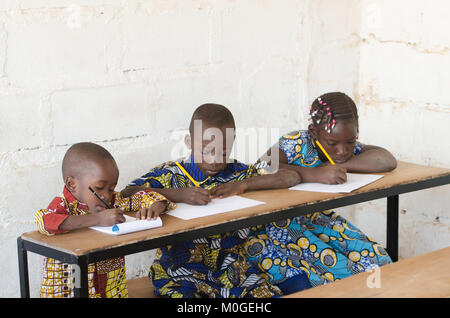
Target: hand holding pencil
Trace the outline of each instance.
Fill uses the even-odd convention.
[[[194,205],[204,205],[208,204],[211,200],[211,195],[209,190],[201,188],[199,183],[189,174],[179,162],[175,162],[178,167],[181,171],[192,183],[196,187],[190,187],[177,189],[177,200],[174,202],[182,202]]]
[[[105,207],[107,209],[101,212],[97,213],[98,219],[98,225],[101,226],[109,226],[111,225],[115,227],[113,227],[113,231],[117,228],[116,224],[125,222],[125,218],[123,215],[123,211],[119,209],[115,208],[111,208],[107,202],[104,201],[102,197],[95,192],[91,186],[87,187],[102,203]]]

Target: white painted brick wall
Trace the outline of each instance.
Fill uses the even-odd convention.
[[[359,108],[361,115],[361,141],[382,145],[391,150],[398,159],[421,164],[450,168],[450,149],[446,144],[446,140],[450,133],[448,122],[450,121],[450,97],[448,87],[450,80],[450,38],[447,31],[450,25],[445,17],[449,8],[449,3],[445,1],[382,1],[364,0],[362,4],[361,19],[361,37],[359,70],[360,75],[359,86]],[[448,210],[449,202],[448,195],[450,185],[400,196],[400,243],[399,255],[404,258],[435,250],[450,245],[450,223]],[[353,215],[354,222],[377,238],[382,236],[385,228],[385,200],[378,200],[372,204],[362,204],[354,208]]]
[[[1,135],[0,152],[2,153],[24,149],[31,149],[41,146],[41,128],[45,122],[38,120],[41,116],[40,109],[41,104],[40,95],[35,95],[21,95],[0,96],[0,107],[2,114],[0,117],[0,137]]]
[[[406,43],[382,43],[372,38],[368,38],[361,48],[361,55],[364,57],[361,62],[361,71],[362,81],[372,88],[374,94],[381,99],[387,99],[392,98],[426,104],[445,105],[450,105],[450,93],[446,84],[450,81],[450,72],[446,71],[450,69],[450,54],[443,54],[431,52],[429,53],[418,50],[417,48]],[[384,71],[385,66],[388,72]],[[376,56],[376,61],[372,58]]]
[[[72,144],[77,142],[90,140],[99,141],[113,140],[123,137],[136,137],[151,133],[153,128],[150,124],[153,120],[152,109],[148,102],[148,90],[145,84],[124,85],[60,91],[53,93],[50,99],[52,117],[54,141],[56,145]]]
[[[123,33],[123,40],[125,48],[123,56],[122,65],[124,69],[159,68],[181,68],[196,65],[201,65],[208,64],[209,60],[209,20],[210,16],[209,12],[200,8],[194,7],[190,9],[148,14],[141,12],[124,17],[121,23],[127,26]]]

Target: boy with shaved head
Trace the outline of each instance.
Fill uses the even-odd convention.
[[[110,226],[126,221],[122,212],[137,211],[137,218],[143,215],[148,218],[156,217],[173,205],[163,196],[153,191],[140,191],[127,198],[123,198],[118,192],[113,192],[118,181],[119,171],[115,160],[107,150],[97,144],[84,142],[76,144],[69,148],[64,157],[62,165],[62,172],[65,185],[62,196],[54,198],[47,209],[40,209],[35,216],[35,221],[40,232],[47,235],[52,235],[87,227],[96,226]],[[126,282],[125,261],[123,257],[88,264],[88,275],[89,297],[96,297],[121,298],[129,296]],[[44,297],[73,297],[73,278],[71,265],[49,258],[44,258],[44,270],[40,295]],[[112,208],[108,210],[101,201],[90,191],[89,186]]]
[[[249,166],[229,158],[235,136],[235,122],[232,114],[225,106],[217,104],[205,104],[198,107],[193,113],[186,142],[191,151],[189,158],[178,162],[196,182],[192,182],[174,161],[167,162],[151,170],[146,174],[132,182],[122,193],[127,196],[135,191],[150,188],[162,194],[172,201],[200,205],[208,204],[213,198],[240,194],[251,190],[289,187],[299,183],[300,177],[287,170],[280,170],[273,174],[264,174],[264,164]],[[244,252],[244,244],[248,235],[248,228],[232,232],[213,235],[191,241],[182,242],[158,249],[155,261],[151,266],[149,275],[152,279],[156,295],[168,297],[234,297],[238,298],[249,297],[258,298],[280,296],[282,291],[276,286],[271,286],[258,269],[247,261]]]

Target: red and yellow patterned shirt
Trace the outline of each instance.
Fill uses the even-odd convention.
[[[121,257],[93,263],[88,265],[88,279],[89,297],[124,298],[128,297],[128,292],[126,280],[125,261],[124,257]],[[51,235],[68,232],[59,229],[59,227],[69,215],[85,215],[89,213],[87,205],[78,201],[65,186],[61,197],[55,197],[47,208],[38,210],[35,216],[35,223],[37,224],[39,232],[47,235]],[[50,258],[44,258],[44,269],[40,295],[43,298],[66,298],[73,297],[74,279],[72,266]],[[169,202],[168,209],[172,209],[176,206],[163,196],[156,192],[150,191],[140,191],[127,198],[122,197],[119,192],[115,192],[113,196],[112,202],[113,207],[122,209],[125,212],[132,212],[137,211],[141,208],[149,208],[154,202],[166,200]]]

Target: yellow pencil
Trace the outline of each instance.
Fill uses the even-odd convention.
[[[194,180],[181,165],[180,163],[176,162],[175,162],[176,164],[182,171],[192,182],[196,187],[200,187],[199,183]]]
[[[331,158],[322,146],[318,140],[316,140],[317,145],[319,146],[321,150],[325,155],[328,159],[332,165],[335,165],[334,161]]]

